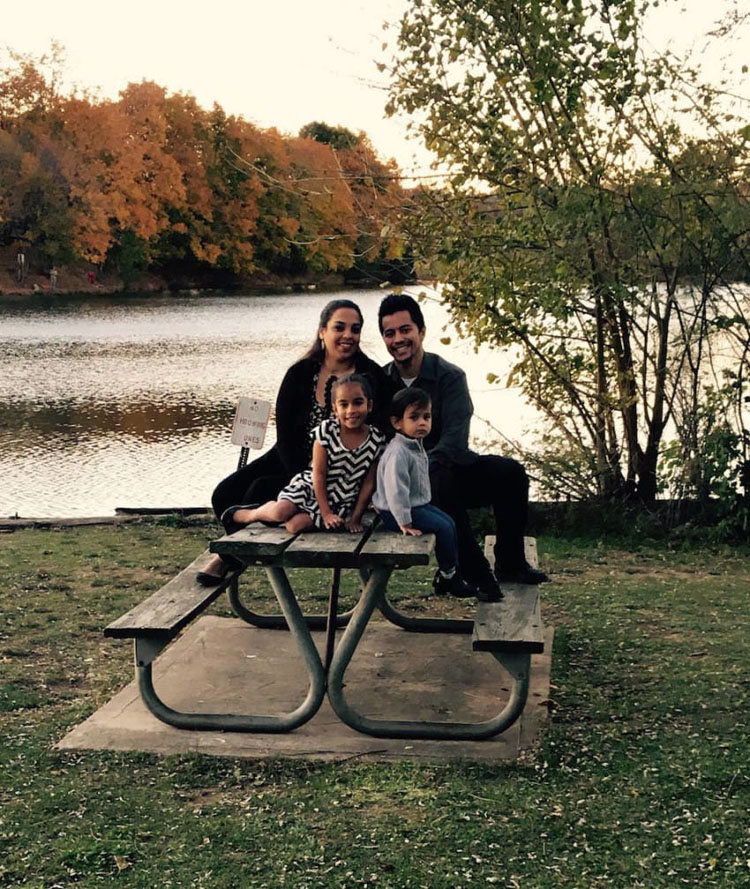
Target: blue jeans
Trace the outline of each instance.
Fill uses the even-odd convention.
[[[436,537],[436,547],[435,552],[438,565],[441,570],[448,571],[458,566],[458,550],[456,526],[452,518],[445,512],[431,504],[411,508],[412,526],[425,533],[434,533]],[[386,527],[391,530],[400,531],[400,527],[392,514],[386,510],[381,510],[380,515]]]

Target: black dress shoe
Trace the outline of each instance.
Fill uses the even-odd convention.
[[[467,581],[475,590],[474,594],[479,602],[498,602],[503,600],[504,596],[495,575],[489,571],[480,575],[470,577]]]
[[[227,508],[221,515],[219,520],[224,527],[227,534],[232,534],[248,525],[240,524],[234,521],[234,515],[237,510],[242,509],[256,509],[260,504],[254,503],[245,505],[238,505]]]
[[[527,565],[507,571],[501,571],[497,573],[497,578],[500,583],[511,583],[531,585],[535,585],[549,581],[551,579],[544,572]]]
[[[477,596],[477,589],[471,584],[462,578],[457,571],[449,578],[444,577],[439,570],[435,573],[433,581],[433,588],[435,595],[449,595],[459,598],[472,598]]]
[[[489,576],[475,583],[477,600],[481,602],[498,602],[503,600],[504,596],[498,583],[493,575],[487,575]]]
[[[223,561],[219,569],[219,573],[215,574],[202,571],[196,573],[196,580],[201,586],[208,587],[217,586],[222,583],[231,567]]]

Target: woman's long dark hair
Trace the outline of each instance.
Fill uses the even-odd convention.
[[[360,320],[360,324],[363,324],[363,318],[362,313],[358,305],[349,299],[333,299],[323,309],[320,316],[318,328],[326,327],[331,318],[336,311],[340,309],[352,309],[356,311]],[[304,359],[311,358],[322,365],[324,353],[323,344],[317,332],[315,338],[311,346],[303,356]]]

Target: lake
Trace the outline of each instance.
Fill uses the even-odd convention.
[[[384,290],[346,292],[265,295],[63,296],[3,297],[0,301],[0,455],[3,483],[0,492],[0,516],[31,517],[109,515],[118,507],[208,506],[214,484],[235,469],[239,451],[229,441],[237,399],[244,395],[273,402],[284,371],[313,341],[321,308],[330,298],[349,297],[359,304],[366,318],[361,347],[382,364],[388,358],[377,329],[377,309]],[[465,368],[475,406],[472,440],[477,450],[503,450],[487,422],[511,439],[519,439],[534,422],[535,412],[522,401],[519,391],[487,383],[487,373],[507,374],[513,357],[458,340],[434,291],[416,286],[409,292],[425,291],[426,346]],[[263,449],[272,446],[276,430],[270,426]]]

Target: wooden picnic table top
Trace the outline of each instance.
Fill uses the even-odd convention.
[[[441,618],[409,618],[387,602],[387,589],[392,569],[428,564],[434,545],[434,535],[408,536],[378,528],[358,532],[289,534],[283,528],[253,525],[211,543],[211,551],[236,557],[240,564],[215,587],[206,588],[197,581],[197,573],[204,568],[209,554],[203,552],[191,565],[154,594],[104,630],[106,635],[133,638],[139,692],[151,712],[165,723],[183,729],[285,733],[301,726],[315,715],[327,695],[333,711],[351,728],[376,737],[425,739],[478,740],[495,736],[511,725],[522,712],[528,695],[531,652],[543,650],[538,590],[507,589],[504,601],[480,604],[476,621]],[[152,666],[164,646],[226,587],[236,615],[256,626],[259,616],[243,606],[238,597],[237,578],[243,567],[264,566],[284,616],[271,614],[274,628],[291,630],[308,676],[308,693],[301,704],[287,713],[275,715],[178,711],[164,702],[154,686]],[[345,675],[375,609],[401,628],[429,632],[474,632],[473,649],[491,653],[510,674],[512,684],[509,698],[494,717],[475,723],[373,718],[361,713],[347,698]],[[286,567],[321,567],[334,569],[326,628],[325,653],[323,659],[310,633],[313,617],[303,615],[285,571]],[[338,614],[339,568],[365,568],[358,606],[343,616]],[[336,627],[345,628],[336,645]]]
[[[282,527],[268,527],[258,524],[254,524],[214,541],[210,545],[211,552],[233,556],[247,565],[264,565],[285,567],[320,567],[343,568],[376,567],[402,568],[428,564],[435,544],[434,534],[407,536],[381,528],[367,528],[362,532],[308,532],[295,535],[288,532]]]

